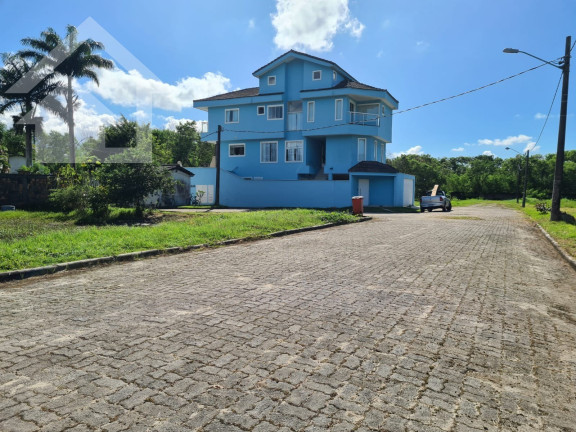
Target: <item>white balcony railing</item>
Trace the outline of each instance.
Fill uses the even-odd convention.
[[[357,112],[350,112],[350,123],[355,124],[367,126],[380,126],[380,118],[378,114],[371,113]]]

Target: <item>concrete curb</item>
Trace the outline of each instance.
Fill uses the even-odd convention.
[[[155,256],[182,253],[198,249],[219,247],[274,237],[278,237],[310,231],[333,227],[348,224],[346,223],[329,223],[329,224],[313,226],[271,233],[260,237],[233,239],[227,240],[213,244],[203,244],[180,247],[174,247],[163,249],[155,249],[121,254],[114,256],[101,257],[51,265],[47,266],[11,271],[0,273],[0,283],[25,279],[32,277],[52,274],[67,270],[72,270],[86,268],[98,265],[111,264],[117,262],[131,261]],[[373,218],[364,216],[355,221],[350,223],[357,223],[367,221]]]
[[[566,261],[568,264],[572,266],[575,271],[576,269],[576,260],[572,257],[553,239],[546,231],[541,225],[536,223],[535,225],[538,227],[541,232]]]

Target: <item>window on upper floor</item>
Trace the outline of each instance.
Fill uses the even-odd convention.
[[[285,141],[285,162],[303,162],[303,141]]]
[[[316,70],[312,72],[312,79],[315,80],[321,80],[322,72],[321,70]]]
[[[225,123],[238,123],[239,121],[239,111],[238,107],[233,109],[226,109],[225,112]]]
[[[278,142],[274,141],[264,141],[260,143],[260,154],[261,152],[260,161],[262,163],[276,163],[278,159]]]
[[[230,144],[229,147],[229,156],[232,157],[241,157],[245,156],[245,144],[241,143],[242,144]]]
[[[268,106],[268,112],[267,119],[270,120],[282,120],[283,118],[283,105],[272,105]]]
[[[366,155],[367,151],[366,146],[367,148],[367,142],[366,138],[358,138],[358,160],[359,162],[367,160],[366,159]]]
[[[380,145],[380,162],[385,163],[385,145],[386,144],[382,143]]]
[[[265,113],[265,106],[258,106],[257,109],[257,115],[264,115]]]
[[[374,156],[373,160],[376,161],[378,161],[378,144],[377,140],[374,140],[374,148],[373,150]]]
[[[307,122],[309,122],[310,123],[315,121],[315,101],[308,101],[307,104]]]
[[[337,78],[337,72],[335,71],[333,71],[333,80],[336,80]]]
[[[302,130],[302,109],[303,111],[302,101],[298,101],[289,101],[287,109],[288,109],[287,120],[288,120],[287,125],[288,130]]]
[[[268,76],[268,84],[269,86],[273,86],[276,85],[276,76]]]
[[[343,99],[336,99],[335,102],[335,120],[342,120],[343,118]]]

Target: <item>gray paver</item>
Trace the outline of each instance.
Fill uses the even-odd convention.
[[[0,294],[0,430],[155,430],[354,431],[576,430],[576,274],[538,232],[515,212],[497,207],[472,207],[445,213],[378,215],[372,221],[274,239],[2,284]]]

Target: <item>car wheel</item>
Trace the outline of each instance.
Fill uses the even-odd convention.
[[[424,208],[420,208],[421,213],[424,213],[425,211],[425,209]]]
[[[434,209],[430,208],[428,210],[429,212],[433,212],[431,211]]]

